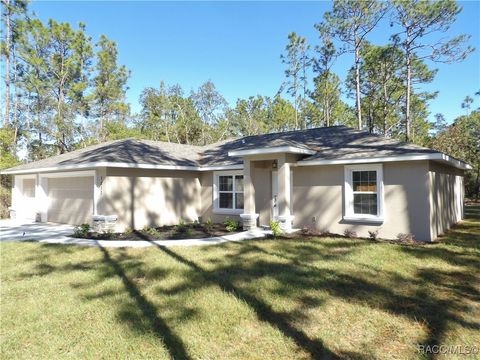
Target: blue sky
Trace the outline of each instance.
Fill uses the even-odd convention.
[[[138,101],[141,91],[146,87],[157,87],[162,79],[169,85],[179,83],[188,93],[210,78],[232,106],[237,99],[259,94],[273,96],[284,79],[284,67],[280,60],[289,32],[294,31],[303,36],[314,46],[317,42],[317,34],[313,25],[321,20],[323,13],[331,8],[331,3],[327,2],[169,2],[85,1],[81,2],[59,1],[34,1],[30,7],[43,21],[50,18],[75,24],[81,21],[86,24],[89,35],[96,39],[102,34],[117,42],[120,54],[119,61],[132,71],[127,96],[135,112],[141,110]],[[434,82],[423,88],[430,91],[439,90],[439,96],[430,103],[431,119],[435,113],[443,113],[449,121],[465,112],[459,106],[466,95],[472,96],[480,87],[480,1],[459,2],[464,9],[447,35],[466,33],[472,35],[470,44],[477,49],[465,62],[454,64],[430,64],[439,70]],[[384,21],[368,40],[379,45],[387,42],[391,31],[388,21]],[[343,80],[353,61],[352,55],[348,53],[338,60],[334,69]],[[477,96],[476,107],[480,103]]]

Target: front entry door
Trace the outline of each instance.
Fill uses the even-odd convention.
[[[278,175],[276,170],[272,170],[272,198],[271,202],[272,206],[272,220],[275,220],[278,216]]]

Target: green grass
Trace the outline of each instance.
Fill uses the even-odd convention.
[[[417,344],[480,345],[480,248],[480,208],[468,208],[468,219],[452,231],[439,244],[421,245],[404,245],[339,238],[313,238],[309,240],[260,240],[203,247],[152,247],[144,249],[113,249],[27,243],[2,243],[1,248],[1,358],[48,359],[62,358],[161,359],[171,358],[220,359],[294,359],[317,358],[389,359],[429,358],[417,352]]]

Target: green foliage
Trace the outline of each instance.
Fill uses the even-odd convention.
[[[209,127],[209,125],[202,122],[199,112],[196,108],[192,97],[184,97],[182,88],[178,85],[169,87],[162,81],[158,89],[152,88],[145,88],[140,97],[140,101],[142,106],[141,121],[137,126],[140,130],[142,137],[155,140],[169,141],[188,144],[202,144],[204,140],[204,127]]]
[[[228,232],[234,232],[238,230],[240,225],[239,226],[239,222],[235,220],[228,217],[227,217],[223,223],[225,227]]]
[[[366,36],[373,30],[385,14],[388,9],[387,3],[375,0],[366,0],[362,1],[350,0],[334,0],[332,11],[324,13],[324,24],[317,25],[321,32],[339,40],[343,46],[340,52],[350,52],[354,54],[354,61],[355,77],[354,75],[356,106],[358,122],[357,126],[361,130],[363,125],[362,115],[360,65],[362,58],[361,49],[366,40]]]
[[[411,132],[414,125],[414,119],[411,115],[411,110],[414,105],[410,100],[410,95],[413,91],[415,75],[415,63],[424,59],[432,61],[451,63],[464,60],[474,49],[466,45],[469,36],[463,34],[449,39],[443,36],[438,40],[432,40],[432,33],[446,33],[455,20],[461,9],[455,0],[440,0],[436,1],[428,0],[423,1],[405,0],[393,0],[393,22],[402,28],[401,32],[392,36],[393,42],[400,45],[404,55],[405,97],[404,101],[405,123],[405,138],[408,142],[412,139]],[[424,70],[428,68],[424,65]]]
[[[205,231],[205,232],[210,234],[212,232],[213,228],[213,222],[211,218],[209,218],[202,224]]]
[[[270,229],[274,238],[275,239],[283,233],[279,222],[277,221],[272,220],[269,225],[270,225]]]
[[[310,67],[311,61],[308,54],[310,46],[308,44],[305,38],[298,35],[294,32],[291,32],[288,36],[288,43],[285,48],[285,53],[281,55],[281,60],[287,67],[285,71],[286,81],[282,84],[281,91],[285,89],[287,93],[292,97],[294,105],[295,114],[293,126],[293,129],[303,129],[307,125],[302,113],[299,114],[299,110],[303,105],[304,101],[306,100],[308,79],[307,74],[308,68]]]
[[[480,111],[476,110],[467,115],[458,118],[450,125],[439,131],[433,138],[431,145],[434,149],[441,151],[466,162],[471,165],[473,169],[466,172],[465,183],[466,196],[471,198],[475,197],[478,199],[480,195]]]
[[[74,230],[73,237],[80,238],[87,238],[90,231],[90,225],[88,224],[82,224],[79,226],[75,226]]]
[[[185,233],[188,229],[188,227],[183,219],[180,219],[179,224],[175,227],[175,231],[178,233]]]
[[[95,132],[100,136],[99,140],[103,141],[108,138],[105,128],[105,123],[110,121],[124,123],[130,112],[129,106],[125,102],[125,95],[127,88],[127,81],[129,76],[129,72],[125,66],[117,66],[118,51],[115,42],[111,41],[102,34],[100,39],[96,45],[99,49],[96,55],[96,67],[95,65],[96,74],[93,80],[94,88],[91,97],[91,113],[98,121],[98,130]]]
[[[0,128],[0,170],[12,167],[18,165],[19,161],[15,155],[15,130],[12,128]],[[11,205],[11,199],[12,177],[11,175],[0,175],[0,219],[9,217],[9,211],[8,209]]]
[[[143,230],[141,231],[155,238],[160,236],[160,233],[156,228],[148,226],[144,226]]]

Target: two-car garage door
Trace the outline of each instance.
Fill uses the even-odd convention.
[[[84,176],[82,177],[56,177],[48,178],[48,197],[49,201],[48,218],[48,222],[64,223],[78,225],[85,223],[90,223],[94,207],[94,176]]]

